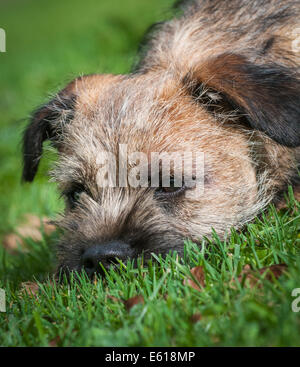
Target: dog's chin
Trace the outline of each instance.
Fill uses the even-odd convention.
[[[107,273],[112,270],[118,272],[120,268],[120,264],[118,260],[113,262],[100,265],[96,271],[88,271],[83,265],[79,253],[77,257],[74,253],[72,258],[65,259],[61,256],[60,262],[55,271],[55,277],[58,282],[62,282],[66,280],[69,282],[73,280],[79,280],[83,277],[93,280],[97,277],[105,278]],[[172,244],[160,242],[159,244],[151,248],[150,246],[139,251],[135,251],[132,256],[128,257],[126,261],[122,261],[126,265],[129,261],[132,267],[136,268],[142,264],[143,266],[147,267],[150,260],[156,264],[158,257],[164,259],[171,253],[175,253],[182,258],[184,251],[184,239],[180,238],[173,238]]]
[[[70,282],[73,279],[79,279],[80,275],[84,273],[84,270],[79,266],[71,266],[63,264],[60,264],[56,269],[55,273],[55,277],[56,281],[60,283],[66,281]]]
[[[98,277],[105,278],[107,273],[112,270],[118,272],[120,268],[120,264],[111,263],[109,266],[100,266],[97,271],[89,272],[81,265],[72,266],[68,265],[62,264],[58,266],[55,272],[55,278],[58,282],[62,282],[66,281],[69,282],[73,280],[79,280],[83,277],[88,279],[93,280]],[[134,266],[137,266],[137,258],[127,259],[132,262]]]
[[[73,280],[79,280],[83,277],[93,280],[97,277],[105,278],[107,273],[111,271],[118,272],[120,269],[120,263],[112,263],[108,266],[105,267],[101,265],[97,271],[90,272],[86,270],[81,264],[76,265],[72,265],[60,264],[57,268],[55,272],[55,278],[58,282],[62,282],[67,281],[69,282]],[[131,262],[133,267],[135,268],[138,266],[139,262],[143,263],[143,266],[147,266],[147,265],[150,260],[155,261],[157,260],[150,254],[144,257],[142,256],[128,259],[127,261]],[[163,258],[168,254],[163,254],[156,253]]]

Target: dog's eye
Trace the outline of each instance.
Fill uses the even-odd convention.
[[[72,208],[74,208],[77,204],[80,199],[81,195],[83,191],[73,191],[71,192],[67,195],[68,199],[69,202]]]
[[[184,193],[186,189],[186,187],[183,182],[183,185],[179,187],[177,186],[175,186],[175,181],[173,177],[171,177],[170,180],[170,185],[169,187],[165,187],[161,185],[155,191],[156,196],[161,197],[176,197]]]
[[[71,189],[67,192],[65,194],[68,200],[71,207],[74,208],[80,199],[81,196],[84,191],[84,187],[80,186],[82,185],[77,185],[73,188]]]
[[[80,198],[81,194],[82,193],[78,191],[74,191],[70,196],[72,200],[72,201],[77,202]]]

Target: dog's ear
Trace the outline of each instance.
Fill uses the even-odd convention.
[[[54,98],[50,102],[36,110],[32,115],[31,120],[24,133],[23,140],[23,169],[22,180],[32,182],[37,171],[40,159],[42,155],[44,141],[49,140],[56,146],[57,139],[62,129],[63,125],[72,119],[74,112],[76,97],[73,93],[72,82]]]
[[[191,72],[186,78],[190,80],[191,91],[194,97],[201,102],[201,98],[205,105],[212,111],[221,112],[223,107],[226,111],[230,108],[238,113],[251,128],[262,131],[275,141],[288,147],[295,147],[300,146],[300,79],[295,70],[277,64],[257,65],[248,61],[245,57],[233,54],[223,54],[206,62]]]
[[[94,103],[97,103],[99,96],[106,88],[110,86],[113,81],[121,80],[123,77],[120,75],[104,74],[90,74],[76,78],[71,82],[61,91],[50,102],[36,110],[32,115],[31,120],[24,133],[23,142],[23,158],[24,164],[22,177],[23,181],[32,181],[36,174],[43,149],[43,141],[50,140],[53,146],[60,151],[63,147],[61,143],[63,137],[62,133],[64,126],[72,120],[77,106],[81,105],[81,112],[89,113],[89,109],[93,107]]]

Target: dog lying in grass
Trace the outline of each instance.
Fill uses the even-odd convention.
[[[289,184],[297,191],[299,183],[298,167],[300,162],[300,120],[299,28],[299,2],[295,0],[229,0],[191,0],[177,3],[174,19],[152,26],[142,43],[140,59],[129,75],[93,75],[81,76],[70,83],[49,102],[35,111],[24,135],[24,164],[23,179],[30,182],[34,179],[42,153],[43,142],[48,139],[59,152],[59,159],[51,173],[66,200],[66,210],[57,224],[64,232],[58,247],[59,271],[85,270],[90,276],[101,270],[99,263],[106,267],[118,260],[134,259],[143,253],[146,259],[152,252],[164,255],[173,249],[182,254],[185,239],[189,239],[197,243],[205,236],[210,238],[213,228],[222,239],[231,227],[240,228],[251,220],[271,202],[278,203]]]

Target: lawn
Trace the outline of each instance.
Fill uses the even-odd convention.
[[[120,271],[110,271],[105,278],[90,283],[82,273],[77,280],[55,284],[51,275],[55,265],[54,252],[58,234],[44,235],[41,241],[26,240],[27,250],[21,249],[12,254],[0,246],[0,287],[6,290],[6,313],[0,313],[0,346],[248,346],[300,346],[300,313],[292,311],[293,289],[300,288],[300,206],[290,191],[287,197],[287,208],[278,212],[272,207],[238,234],[234,230],[225,242],[214,236],[214,241],[204,241],[201,250],[191,243],[186,243],[185,257],[181,260],[173,253],[165,260],[158,258],[147,266],[140,261],[137,268],[130,263],[121,265]],[[35,183],[21,185],[21,134],[30,112],[73,78],[81,74],[100,72],[121,73],[128,72],[134,60],[139,41],[149,25],[168,16],[171,0],[87,0],[83,2],[78,0],[0,0],[0,28],[5,29],[7,37],[7,53],[0,53],[0,216],[0,242],[17,227],[27,213],[53,218],[64,208],[54,183],[48,184],[46,173],[55,156],[49,152],[43,159]],[[288,265],[280,277],[264,273],[250,277],[246,269],[249,264],[254,271],[275,264]],[[34,294],[24,290],[24,282],[39,282],[39,289]],[[197,288],[191,269],[196,267],[204,273]]]

